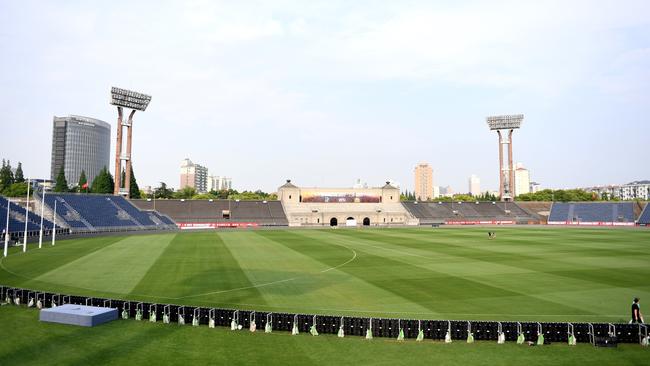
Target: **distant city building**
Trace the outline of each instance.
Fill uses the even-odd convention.
[[[454,191],[452,187],[451,186],[447,186],[445,187],[440,187],[440,195],[446,197],[451,197],[454,195]]]
[[[147,195],[151,195],[153,192],[153,190],[151,186],[146,186],[141,190]]]
[[[539,183],[535,182],[530,182],[530,193],[535,193],[541,190],[541,185]]]
[[[522,163],[517,163],[515,170],[515,197],[524,194],[530,193],[530,175],[529,171],[525,168]]]
[[[209,176],[208,179],[208,190],[210,191],[214,191],[227,190],[232,189],[232,179],[227,177],[217,176]]]
[[[52,149],[51,156],[51,179],[55,181],[62,166],[68,186],[75,186],[78,182],[82,171],[84,170],[89,186],[103,168],[110,169],[110,147],[111,125],[105,122],[97,119],[80,116],[72,115],[65,117],[53,117]]]
[[[440,192],[440,187],[435,185],[433,187],[433,197],[434,199],[440,197],[441,193]]]
[[[645,181],[632,182],[624,185],[620,188],[620,198],[624,200],[632,200],[636,199],[645,200],[650,200],[650,181],[645,180]]]
[[[644,180],[640,181],[636,181],[622,185],[614,185],[600,186],[584,188],[585,191],[597,193],[602,199],[639,200],[650,200],[650,180]]]
[[[476,175],[472,174],[469,179],[469,191],[470,195],[474,196],[478,196],[481,194],[480,187],[480,180]]]
[[[181,164],[180,171],[180,189],[187,187],[193,188],[200,193],[206,193],[208,190],[208,169],[198,164],[193,163],[190,159],[186,158]]]
[[[368,188],[368,186],[367,182],[361,182],[361,179],[357,179],[355,185],[354,183],[353,188],[358,189]]]
[[[415,167],[414,172],[415,189],[414,189],[416,200],[423,201],[429,200],[433,198],[433,171],[428,163],[420,163]]]

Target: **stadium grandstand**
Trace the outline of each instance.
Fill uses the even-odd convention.
[[[65,193],[47,193],[45,197],[44,217],[53,217],[55,202],[56,208],[57,225],[70,229],[71,233],[88,232],[121,231],[154,230],[161,230],[176,229],[176,224],[168,217],[155,211],[141,210],[134,206],[131,202],[120,196],[108,195],[81,194]],[[41,195],[34,195],[40,203],[36,206],[40,208]]]
[[[541,217],[526,210],[511,202],[402,202],[406,209],[418,219],[421,225],[438,224],[536,224],[540,223]]]
[[[173,199],[171,200],[131,200],[133,204],[141,210],[154,210],[167,216],[182,228],[204,228],[250,226],[287,226],[287,219],[280,201],[249,201],[227,200],[193,200]]]
[[[14,241],[25,236],[25,227],[27,230],[27,236],[30,237],[39,235],[41,217],[34,213],[30,212],[28,216],[25,215],[25,208],[20,206],[14,202],[10,202],[7,198],[0,196],[0,232],[7,232],[7,221],[8,223],[8,231]],[[44,218],[43,221],[43,229],[45,234],[49,235],[54,226],[52,222]],[[7,220],[7,212],[9,212],[9,216]]]
[[[614,203],[608,202],[597,202],[593,203],[575,202],[569,202],[565,203],[557,202],[552,205],[550,214],[548,220],[548,224],[553,225],[574,225],[597,226],[635,226],[634,202],[618,202]]]

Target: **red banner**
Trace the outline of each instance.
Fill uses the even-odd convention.
[[[179,223],[177,224],[180,229],[206,229],[229,228],[237,228],[256,227],[260,225],[255,222],[213,222],[211,223]]]
[[[548,224],[551,225],[559,225],[582,226],[635,226],[635,223],[631,222],[596,222],[564,221],[549,221]]]
[[[454,220],[450,220],[445,222],[446,224],[451,225],[511,225],[516,223],[517,222],[511,220],[507,221],[499,220],[480,220],[468,221]]]

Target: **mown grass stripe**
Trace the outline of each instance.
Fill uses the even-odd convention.
[[[202,297],[200,301],[216,304],[220,303],[254,301],[258,302],[263,300],[257,290],[249,287],[253,286],[241,267],[219,235],[214,232],[194,232],[180,234],[172,241],[163,254],[150,268],[130,294],[137,296],[164,296],[177,303],[196,303],[200,299],[184,298],[185,297],[238,288],[248,288],[246,290],[208,295]]]
[[[375,315],[396,304],[401,304],[401,309],[406,312],[435,314],[429,309],[422,307],[418,304],[406,301],[402,297],[384,289],[376,286],[364,279],[352,276],[344,268],[358,265],[359,254],[347,246],[332,242],[317,241],[286,231],[271,232],[258,230],[257,234],[275,243],[275,245],[296,252],[303,262],[313,267],[307,276],[302,276],[280,287],[275,287],[262,290],[266,295],[274,298],[274,302],[280,302],[292,307],[301,306],[307,312],[325,313],[329,312],[366,314]],[[332,304],[326,307],[322,306],[323,299],[327,299],[327,303]],[[282,296],[279,300],[278,295]]]
[[[162,253],[175,234],[161,234],[159,235],[141,235],[128,237],[112,243],[64,265],[42,274],[35,280],[61,285],[86,289],[93,289],[101,293],[128,294],[135,286],[150,267]]]
[[[392,260],[385,257],[377,257],[394,263],[387,268],[403,269],[409,273],[418,273],[414,278],[405,278],[404,274],[392,273],[395,282],[399,281],[400,285],[390,284],[395,288],[403,288],[407,285],[413,285],[404,294],[414,293],[415,298],[407,297],[410,301],[419,301],[433,310],[440,313],[453,313],[452,308],[461,309],[465,307],[475,307],[480,306],[488,312],[493,313],[497,312],[508,303],[515,303],[520,305],[517,313],[523,314],[525,309],[543,309],[554,314],[593,314],[586,308],[576,308],[569,305],[548,300],[524,290],[525,287],[510,287],[492,283],[489,276],[480,276],[456,275],[449,272],[443,272],[431,268],[422,257],[418,257],[416,263],[406,255],[403,256],[394,256]],[[372,240],[355,238],[356,234],[344,233],[340,230],[327,235],[351,236],[358,241],[359,250],[369,252],[368,247],[374,248]],[[439,293],[435,290],[425,293],[420,293],[421,290],[426,288],[425,283],[435,282],[443,290]],[[467,260],[466,265],[470,268],[475,262]],[[384,245],[389,244],[383,241],[373,243]],[[381,247],[376,250],[386,249],[395,251],[395,249]],[[404,253],[408,253],[408,248],[403,248]],[[513,305],[508,306],[511,310]]]
[[[23,286],[28,287],[40,284],[33,279],[53,269],[58,268],[101,249],[108,245],[113,244],[125,238],[122,236],[108,236],[95,238],[91,240],[85,239],[61,240],[55,246],[47,245],[39,249],[36,244],[29,244],[27,253],[22,253],[20,248],[12,248],[9,258],[0,258],[0,278],[10,278],[12,282],[15,286]]]

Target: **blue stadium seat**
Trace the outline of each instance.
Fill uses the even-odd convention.
[[[589,202],[587,203],[553,203],[548,221],[553,222],[610,222],[633,223],[635,219],[633,202]]]
[[[7,219],[7,205],[9,202],[9,209],[10,213],[9,222],[9,232],[18,232],[16,233],[24,232],[25,228],[25,208],[22,207],[12,202],[11,203],[4,197],[0,197],[0,232],[5,230]],[[30,211],[27,220],[27,231],[29,232],[40,231],[40,215]],[[44,230],[51,230],[54,224],[50,221],[44,218],[43,223]]]
[[[85,231],[126,230],[144,230],[175,227],[175,224],[166,218],[161,220],[163,224],[156,223],[148,213],[137,208],[122,196],[85,194],[51,193],[45,196],[46,205],[53,210],[55,200],[57,204],[57,216],[65,221],[70,228]]]

